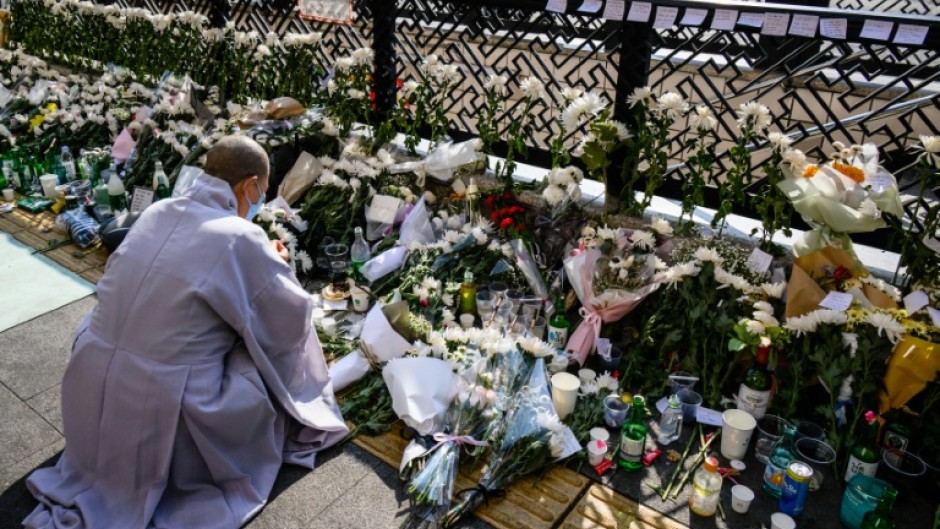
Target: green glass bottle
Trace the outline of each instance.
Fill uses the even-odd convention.
[[[163,168],[162,162],[156,160],[153,178],[154,200],[155,201],[171,197],[171,192],[168,180]]]
[[[867,412],[865,419],[868,423],[865,434],[861,440],[855,443],[852,447],[849,460],[844,477],[845,482],[849,482],[856,474],[861,474],[874,477],[878,467],[880,459],[880,455],[876,441],[878,433],[878,422],[876,421],[872,412]]]
[[[889,485],[884,490],[878,505],[875,510],[867,512],[864,516],[861,527],[861,529],[895,529],[896,525],[894,517],[894,505],[898,491]]]
[[[884,458],[887,464],[897,467],[900,465],[901,455],[911,449],[910,445],[912,433],[910,427],[906,422],[904,413],[900,418],[889,422],[885,427],[883,432],[881,444],[884,450]]]
[[[784,481],[788,466],[795,458],[794,440],[796,431],[796,427],[792,425],[786,425],[784,428],[784,434],[773,446],[768,457],[768,462],[766,466],[763,478],[763,487],[765,491],[772,496],[778,498],[781,496],[782,486]]]
[[[755,365],[748,369],[737,394],[736,407],[751,414],[757,421],[765,415],[771,400],[772,377],[767,367],[769,359],[769,347],[761,347],[757,350]]]
[[[618,466],[627,471],[634,471],[643,467],[642,460],[645,450],[646,438],[648,431],[646,424],[646,409],[644,396],[636,395],[633,399],[629,418],[622,426],[620,452],[618,459]]]
[[[474,282],[474,276],[472,272],[468,270],[464,272],[464,279],[460,286],[459,295],[459,314],[476,314],[476,296],[477,288]]]
[[[557,350],[562,350],[566,347],[570,327],[570,323],[567,318],[565,309],[564,296],[559,293],[555,306],[555,312],[551,319],[548,329],[548,342],[554,346]]]

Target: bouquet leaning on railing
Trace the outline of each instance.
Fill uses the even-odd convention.
[[[553,406],[547,379],[544,361],[540,358],[535,361],[526,384],[511,400],[509,409],[503,421],[505,428],[491,445],[490,457],[480,481],[476,487],[458,492],[459,502],[450,508],[440,521],[441,528],[453,527],[465,516],[490,497],[504,495],[504,487],[580,450],[580,446],[569,429],[561,423]]]

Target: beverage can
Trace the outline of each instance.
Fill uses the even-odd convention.
[[[782,486],[779,507],[780,511],[794,517],[800,515],[804,509],[809,488],[810,480],[814,472],[812,468],[807,464],[801,461],[794,461],[787,468],[786,475]]]

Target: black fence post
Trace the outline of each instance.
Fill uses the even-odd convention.
[[[230,17],[230,8],[227,0],[210,0],[211,4],[210,3],[209,23],[212,28],[223,28]]]
[[[624,123],[630,123],[630,109],[626,100],[635,89],[647,85],[653,48],[652,38],[653,30],[650,24],[631,22],[623,22],[620,26],[620,45],[615,94],[613,118]],[[621,173],[622,166],[625,160],[621,157],[615,160],[614,166],[608,175],[607,192],[613,196],[618,196],[623,188],[624,184]]]
[[[377,116],[377,121],[382,121],[387,113],[394,107],[396,100],[397,57],[396,50],[396,37],[395,28],[397,9],[396,0],[368,0],[373,17],[372,33],[374,56],[373,88],[375,95],[375,109]]]

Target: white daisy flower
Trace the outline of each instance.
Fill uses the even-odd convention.
[[[669,222],[662,218],[655,215],[652,219],[650,226],[655,232],[661,235],[667,236],[673,234],[673,228]]]
[[[869,314],[865,317],[864,321],[877,328],[880,337],[883,331],[886,337],[895,344],[899,341],[901,336],[905,331],[903,325],[899,322],[890,314],[877,312]]]

